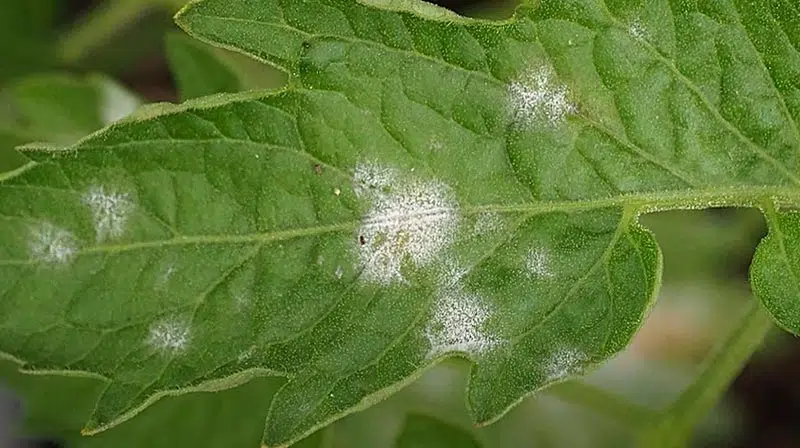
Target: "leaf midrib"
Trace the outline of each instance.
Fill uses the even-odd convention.
[[[760,207],[766,202],[773,202],[781,206],[800,209],[800,189],[784,186],[745,186],[718,189],[675,191],[646,194],[635,194],[586,200],[568,201],[551,201],[511,204],[464,205],[458,209],[460,214],[468,216],[488,212],[507,214],[523,214],[532,215],[550,213],[574,213],[614,207],[626,207],[638,214],[679,209],[695,209],[717,207]],[[265,243],[338,232],[353,231],[365,223],[361,220],[328,225],[245,234],[180,236],[169,239],[144,241],[121,244],[96,245],[77,250],[75,256],[102,253],[116,253],[172,246],[230,244]],[[36,260],[0,260],[0,266],[36,264]],[[0,219],[20,219],[21,217],[0,214]],[[378,225],[383,222],[379,219],[371,219],[368,225]]]

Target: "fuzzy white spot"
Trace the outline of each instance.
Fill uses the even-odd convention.
[[[548,67],[539,67],[525,72],[517,79],[511,82],[508,87],[508,99],[514,121],[520,126],[554,125],[563,121],[568,114],[574,113],[576,108],[569,98],[569,92],[566,86],[557,81],[555,71]]]
[[[427,356],[432,358],[448,352],[463,352],[474,355],[479,355],[495,347],[501,340],[487,333],[483,328],[491,315],[490,309],[486,306],[485,301],[480,295],[465,291],[458,283],[444,288],[440,291],[434,306],[433,316],[425,330],[425,335],[431,346]]]
[[[543,278],[552,277],[553,273],[551,269],[551,265],[549,252],[547,250],[540,248],[530,249],[527,255],[525,261],[526,270],[529,277],[538,278]]]
[[[433,358],[447,352],[463,352],[474,355],[480,355],[493,348],[502,342],[499,338],[486,332],[484,327],[491,315],[491,311],[484,298],[478,294],[465,291],[461,280],[469,273],[469,269],[462,266],[452,259],[446,259],[443,264],[444,268],[438,279],[439,288],[432,318],[425,329],[425,335],[431,347],[426,357]]]
[[[134,207],[133,203],[129,198],[129,194],[112,191],[107,191],[103,186],[91,186],[82,198],[82,202],[90,208],[93,219],[97,241],[100,242],[119,237],[125,232],[129,216]]]
[[[633,37],[637,39],[646,39],[647,32],[643,25],[639,19],[635,19],[629,24],[628,29],[628,33]]]
[[[247,350],[240,353],[237,357],[237,361],[238,363],[242,363],[248,360],[252,357],[255,352],[256,348],[256,346],[250,346]]]
[[[67,263],[71,261],[77,251],[77,243],[73,235],[69,232],[48,222],[44,222],[31,229],[29,244],[29,249],[32,259],[40,262],[51,263]]]
[[[442,141],[437,137],[434,137],[430,140],[429,149],[432,152],[440,152],[444,150],[444,145]]]
[[[187,345],[190,337],[190,330],[189,326],[185,321],[173,317],[157,322],[150,327],[147,343],[158,350],[167,351],[184,351]]]
[[[473,229],[473,233],[477,236],[499,232],[503,229],[504,225],[503,219],[498,213],[492,212],[482,212],[477,217]]]
[[[335,188],[334,191],[333,190],[335,196],[340,196],[341,192],[341,191],[339,188]]]
[[[340,280],[343,277],[344,273],[344,268],[343,270],[342,266],[337,266],[337,267],[334,273],[335,277]]]
[[[353,185],[356,195],[360,197],[370,197],[381,196],[384,194],[384,190],[391,186],[396,180],[397,174],[395,170],[373,162],[363,162],[358,164],[355,170],[353,178]]]
[[[371,164],[357,166],[354,178],[356,194],[370,200],[372,206],[362,220],[358,235],[359,245],[359,255],[363,280],[384,285],[406,281],[400,269],[404,262],[409,260],[415,267],[425,267],[435,260],[440,253],[454,242],[459,220],[458,207],[448,187],[440,182],[401,178],[394,170]]]
[[[563,378],[583,372],[583,365],[588,359],[586,354],[576,349],[561,349],[554,352],[551,356],[544,368],[544,373],[548,382],[556,381]]]

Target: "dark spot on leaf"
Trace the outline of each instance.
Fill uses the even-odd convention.
[[[359,241],[362,246],[366,244],[366,240],[364,236],[362,235],[359,236]]]
[[[314,170],[317,175],[321,175],[323,171],[321,165],[317,164],[314,164]]]

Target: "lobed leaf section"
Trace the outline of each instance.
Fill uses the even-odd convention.
[[[771,234],[758,250],[753,269],[755,292],[783,325],[796,332],[796,290],[784,287],[785,269],[773,259],[784,249],[789,269],[798,237],[790,208],[798,202],[798,98],[793,80],[800,72],[800,58],[791,33],[797,10],[772,2],[721,1],[713,3],[544,0],[503,22],[473,21],[407,2],[383,2],[378,6],[343,0],[285,1],[205,0],[188,5],[176,19],[186,31],[202,40],[245,53],[290,72],[290,86],[282,91],[219,95],[145,109],[65,149],[27,148],[32,164],[0,182],[0,348],[33,370],[88,372],[108,382],[84,432],[95,433],[123,421],[165,394],[232,387],[257,374],[289,378],[271,401],[263,439],[268,446],[286,446],[349,412],[369,406],[411,381],[443,357],[461,355],[473,361],[466,401],[477,424],[489,424],[530,393],[587,372],[625,348],[648,312],[660,283],[661,253],[651,234],[636,222],[644,211],[721,205],[758,206],[770,211]]]

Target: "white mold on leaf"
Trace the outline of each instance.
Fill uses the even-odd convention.
[[[419,268],[426,267],[454,242],[459,222],[458,206],[447,185],[437,181],[424,181],[413,178],[402,177],[393,170],[374,164],[361,164],[357,167],[354,179],[356,194],[370,200],[371,207],[363,218],[358,232],[360,266],[362,271],[361,280],[384,285],[405,281],[401,268],[404,262],[409,262]]]
[[[425,330],[425,335],[429,342],[430,348],[427,357],[432,358],[448,352],[462,352],[474,355],[482,354],[498,345],[500,340],[484,330],[484,326],[492,314],[481,295],[464,291],[460,285],[452,285],[440,290],[434,306],[433,315]]]
[[[62,264],[70,262],[74,257],[78,249],[78,245],[72,233],[48,222],[43,222],[31,229],[28,246],[31,258],[38,262],[58,264]]]
[[[94,224],[97,241],[102,242],[122,236],[126,230],[128,220],[131,212],[133,211],[134,205],[127,194],[114,191],[107,191],[103,186],[91,186],[82,197],[82,202],[90,208]]]
[[[335,270],[334,274],[337,280],[338,280],[342,279],[344,274],[344,270],[342,266],[337,266],[336,270]]]
[[[169,351],[176,352],[185,350],[188,344],[190,337],[190,328],[187,322],[177,317],[171,317],[155,323],[150,327],[149,333],[147,339],[147,344],[161,351]]]
[[[527,275],[531,278],[548,278],[553,276],[549,251],[543,248],[533,248],[527,253],[525,260],[525,266]]]
[[[557,381],[566,377],[582,373],[584,369],[584,364],[588,361],[588,357],[585,353],[573,348],[562,348],[553,352],[544,367],[544,372],[547,382]]]
[[[386,188],[390,187],[396,180],[397,174],[395,170],[373,162],[361,162],[356,167],[353,178],[353,185],[355,193],[359,197],[370,197],[381,196]]]
[[[641,21],[636,17],[628,26],[628,33],[633,37],[641,40],[646,39],[647,35],[647,31]]]
[[[473,233],[477,236],[496,233],[502,230],[504,226],[504,222],[500,214],[493,212],[481,212],[476,219],[473,228]]]
[[[513,119],[516,124],[523,127],[553,126],[563,121],[567,115],[576,111],[576,107],[571,101],[569,91],[566,86],[557,81],[555,72],[551,67],[542,66],[526,70],[515,80],[510,83],[507,90],[508,100]]]
[[[445,260],[444,269],[438,280],[439,288],[432,316],[425,329],[425,335],[431,345],[426,358],[431,359],[448,352],[461,352],[476,356],[483,354],[499,345],[502,340],[486,331],[485,326],[492,313],[487,301],[479,294],[466,291],[461,280],[469,273],[469,269],[463,267],[452,260]]]

